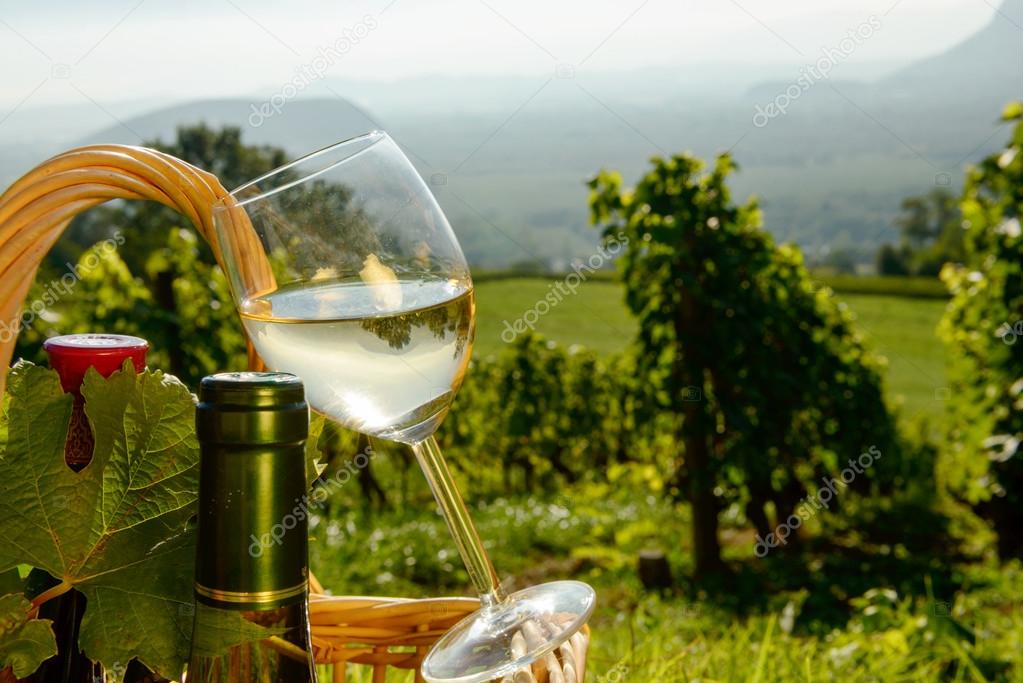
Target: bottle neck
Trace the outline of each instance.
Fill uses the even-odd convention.
[[[308,504],[305,483],[303,443],[261,445],[252,447],[201,442],[201,450],[197,552],[195,587],[197,600],[209,605],[240,609],[264,610],[292,602],[308,592]]]
[[[315,680],[308,614],[308,566],[307,513],[305,506],[304,449],[302,443],[247,446],[202,442],[195,591],[195,621],[191,661],[187,683],[240,683],[250,681],[301,683]]]
[[[302,683],[316,680],[308,614],[308,516],[304,445],[308,430],[308,410],[300,381],[295,376],[264,373],[228,373],[203,379],[195,418],[200,447],[197,546],[195,581],[195,623],[187,683],[239,683],[251,681]]]

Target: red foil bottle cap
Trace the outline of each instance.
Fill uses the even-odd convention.
[[[125,360],[131,358],[137,373],[145,368],[146,354],[150,345],[143,339],[133,336],[110,334],[79,334],[54,337],[45,341],[43,345],[49,357],[51,367],[59,374],[64,392],[78,392],[89,367],[94,367],[102,376],[106,377],[121,369]]]
[[[43,343],[49,357],[51,366],[58,374],[64,391],[75,396],[65,448],[65,461],[74,471],[79,471],[91,462],[94,445],[94,438],[84,410],[84,401],[80,390],[87,368],[94,367],[104,378],[122,368],[126,359],[131,359],[137,373],[144,369],[148,343],[143,339],[131,336],[107,334],[80,334],[54,337]]]

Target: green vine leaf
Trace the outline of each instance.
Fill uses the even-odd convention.
[[[71,397],[62,392],[56,373],[24,362],[13,367],[8,382],[10,400],[6,412],[7,441],[0,464],[5,475],[0,479],[0,536],[8,540],[0,547],[0,572],[21,563],[40,568],[87,596],[79,643],[87,655],[109,667],[137,656],[147,667],[172,678],[183,670],[191,631],[194,535],[189,526],[197,495],[198,447],[194,431],[194,402],[185,385],[159,371],[135,374],[130,362],[107,380],[91,369],[83,385],[87,414],[95,432],[93,461],[77,474],[65,465],[63,453],[72,406]]]
[[[245,618],[241,612],[215,608],[196,602],[196,639],[192,644],[193,652],[199,657],[215,658],[223,656],[232,648],[248,643],[259,641],[282,635],[288,630],[284,627],[266,627]]]
[[[47,659],[57,654],[56,642],[49,620],[32,619],[28,618],[32,605],[19,593],[0,596],[0,671],[10,667],[17,679],[23,678],[31,674]]]

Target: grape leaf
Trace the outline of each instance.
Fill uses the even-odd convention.
[[[244,618],[240,612],[215,608],[196,602],[196,639],[192,644],[193,653],[201,657],[221,657],[232,648],[249,642],[263,640],[276,635],[283,635],[288,629],[284,627],[266,627]]]
[[[50,620],[44,620],[27,618],[32,605],[19,593],[0,596],[0,671],[10,666],[16,678],[23,678],[34,672],[45,660],[57,654],[57,647]]]
[[[94,460],[78,474],[64,465],[63,451],[71,412],[71,397],[63,393],[56,373],[24,362],[13,367],[8,382],[7,441],[0,464],[4,473],[0,485],[0,571],[21,563],[40,568],[85,594],[87,601],[79,642],[86,655],[110,667],[137,657],[150,668],[172,678],[183,670],[191,630],[194,534],[188,527],[197,496],[198,448],[194,430],[194,402],[185,385],[159,371],[137,374],[130,363],[107,379],[90,369],[83,385],[87,413],[95,434]]]
[[[24,583],[17,568],[12,568],[8,570],[0,573],[0,595],[5,595],[9,593],[25,593]]]

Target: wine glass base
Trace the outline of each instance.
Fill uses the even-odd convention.
[[[540,659],[563,643],[582,628],[594,609],[596,594],[589,585],[576,581],[558,581],[531,587],[513,594],[501,603],[484,607],[459,622],[435,644],[422,663],[421,671],[424,678],[431,683],[482,683],[511,673]]]

